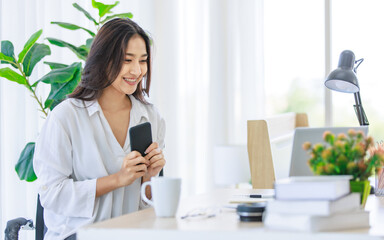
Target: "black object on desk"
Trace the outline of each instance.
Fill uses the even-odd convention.
[[[258,202],[260,203],[242,204],[238,205],[237,208],[237,214],[239,215],[240,219],[240,221],[249,222],[254,222],[252,221],[261,222],[262,220],[262,216],[267,204],[266,202]]]

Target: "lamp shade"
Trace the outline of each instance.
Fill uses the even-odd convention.
[[[344,50],[340,55],[338,66],[338,68],[329,74],[325,81],[325,86],[330,89],[341,92],[350,93],[354,93],[359,91],[359,86],[357,77],[353,69],[355,62],[355,56],[353,52],[349,50]]]

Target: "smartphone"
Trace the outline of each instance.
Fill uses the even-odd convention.
[[[152,140],[151,125],[149,122],[146,122],[130,128],[129,132],[131,147],[131,151],[138,151],[143,156],[147,155],[144,153],[147,148],[152,144]]]

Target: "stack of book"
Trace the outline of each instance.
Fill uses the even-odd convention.
[[[369,227],[369,213],[360,208],[360,194],[350,192],[350,188],[349,181],[351,177],[347,176],[317,176],[313,177],[293,177],[280,180],[275,183],[275,201],[269,201],[264,216],[263,221],[265,226],[272,229],[285,230],[291,230],[312,232],[323,231],[329,231]]]

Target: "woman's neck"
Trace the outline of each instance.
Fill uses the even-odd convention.
[[[110,86],[105,89],[104,89],[102,94],[98,100],[99,104],[103,110],[103,111],[114,112],[115,112],[129,108],[130,109],[132,105],[130,98],[126,95],[119,92],[114,88]]]

